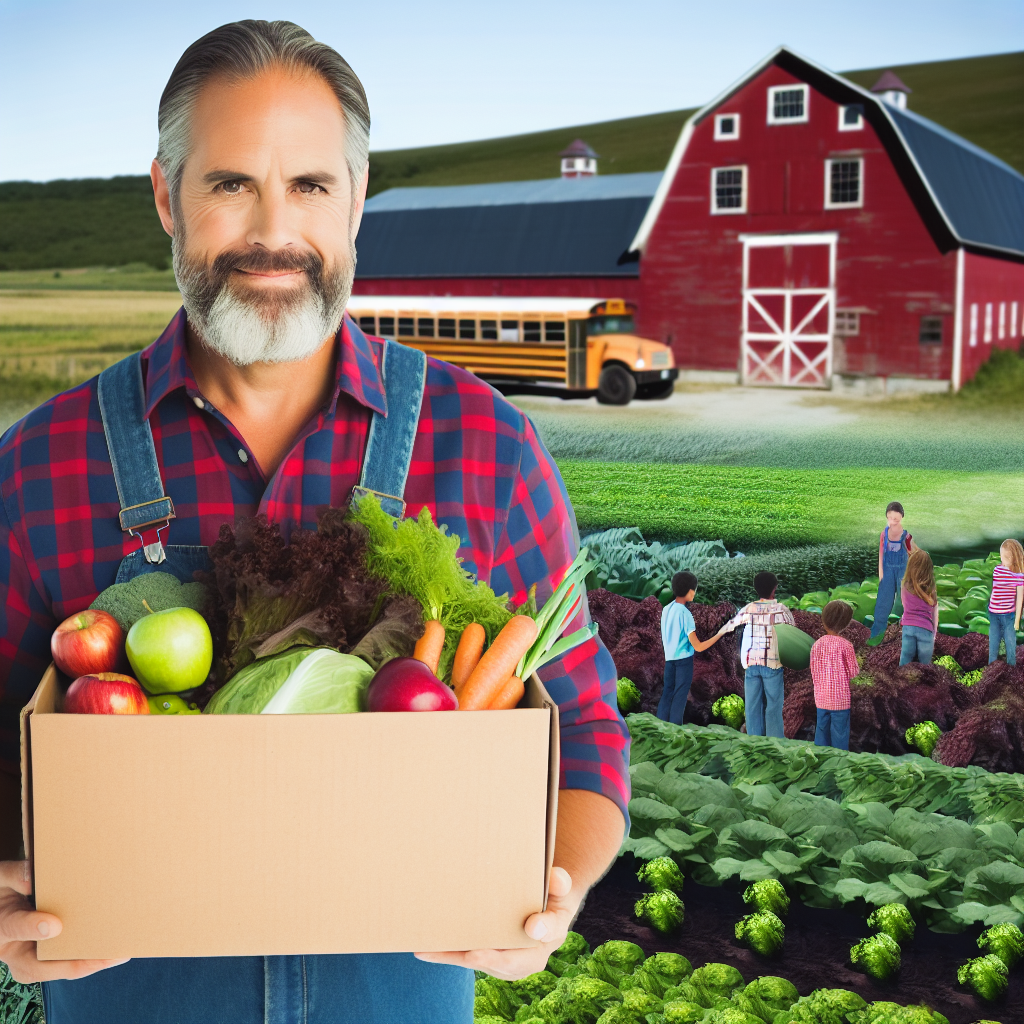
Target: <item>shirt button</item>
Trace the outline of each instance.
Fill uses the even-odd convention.
[[[205,407],[205,402],[200,396],[196,396],[192,399],[194,403],[197,408],[202,409]]]
[[[247,452],[243,449],[238,449],[238,457],[242,463],[247,463],[249,458]]]

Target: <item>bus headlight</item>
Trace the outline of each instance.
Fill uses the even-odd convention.
[[[643,358],[638,358],[635,363],[635,368],[639,369],[643,369],[645,366],[645,362]]]

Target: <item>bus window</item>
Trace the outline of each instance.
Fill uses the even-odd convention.
[[[385,337],[395,337],[395,317],[379,317],[379,335]]]
[[[481,332],[481,338],[485,340],[498,340],[497,320],[480,320]]]
[[[631,334],[635,331],[633,318],[629,315],[606,315],[591,317],[588,322],[588,332],[591,336],[614,333]]]
[[[375,334],[375,316],[359,316],[359,325],[362,331],[371,334]]]
[[[417,333],[419,337],[435,337],[435,326],[433,318],[418,318],[418,328]]]
[[[519,335],[519,322],[516,320],[502,320],[499,340],[509,342],[517,342],[520,340]]]
[[[475,320],[465,319],[459,319],[459,339],[476,340],[476,324]]]
[[[545,323],[545,341],[550,342],[565,342],[565,323],[558,321],[549,321]]]
[[[456,338],[456,323],[455,319],[443,318],[438,319],[438,327],[437,336],[445,338]]]
[[[523,340],[527,342],[541,342],[541,323],[538,321],[523,321]]]
[[[399,317],[399,336],[408,337],[413,337],[415,333],[415,322],[413,317]]]

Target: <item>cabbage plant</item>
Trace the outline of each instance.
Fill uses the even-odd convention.
[[[1024,954],[1024,934],[1018,926],[1009,922],[1004,922],[995,925],[984,931],[977,939],[978,946],[983,952],[997,956],[1002,960],[1008,969],[1012,969],[1017,962]]]
[[[644,896],[635,903],[635,916],[662,933],[669,933],[681,925],[684,918],[684,904],[677,894],[670,890],[661,890]]]
[[[1004,994],[1008,986],[1008,968],[1001,958],[992,953],[969,960],[957,970],[957,979],[960,984],[968,986],[981,998],[987,1001],[995,1001]]]
[[[850,953],[850,959],[853,964],[861,968],[871,977],[883,981],[892,977],[899,971],[901,964],[901,952],[899,944],[888,934],[882,932],[862,940],[853,946]]]
[[[655,857],[641,866],[637,873],[637,877],[639,881],[655,891],[668,890],[678,893],[683,892],[684,878],[677,864],[669,856]]]
[[[876,908],[869,916],[867,920],[868,926],[888,935],[898,943],[902,944],[913,939],[915,930],[915,922],[907,907],[899,903],[889,903]]]
[[[782,947],[785,935],[785,926],[781,919],[770,911],[759,911],[742,918],[735,926],[735,937],[763,956],[770,956],[778,952]]]

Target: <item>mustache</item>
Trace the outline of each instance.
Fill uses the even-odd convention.
[[[257,272],[288,271],[303,271],[313,281],[320,279],[323,273],[323,261],[316,252],[290,249],[276,250],[269,250],[258,248],[249,248],[240,250],[228,250],[221,253],[212,261],[211,272],[214,277],[224,279],[233,271]]]

